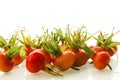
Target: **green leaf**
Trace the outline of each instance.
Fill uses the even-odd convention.
[[[25,42],[26,44],[26,41],[27,43],[26,38],[24,34],[22,30],[21,33],[24,43]]]
[[[104,45],[108,45],[111,41],[111,40],[114,35],[113,34],[111,35],[105,40]]]
[[[0,37],[0,47],[2,48],[7,45],[7,41],[1,36]]]
[[[95,33],[91,34],[90,35],[90,36],[85,38],[84,41],[85,42],[89,40],[89,39],[93,37],[94,39],[94,35],[100,31],[96,31]]]
[[[21,50],[22,46],[17,46],[19,47],[12,47],[8,50],[7,55],[10,59],[11,59],[16,56],[16,55],[20,53],[20,48]]]
[[[86,44],[82,44],[81,47],[87,54],[88,56],[92,56],[94,53]]]
[[[110,48],[111,47],[115,46],[120,45],[120,42],[113,42],[110,44]]]
[[[113,31],[110,36],[105,40],[104,45],[108,45],[111,41],[113,36],[119,32],[120,32],[120,31],[117,31],[117,32],[113,34]],[[114,29],[114,28],[113,27],[113,29]]]
[[[47,52],[57,57],[62,53],[57,43],[52,39],[50,40],[46,41],[48,40],[43,41],[42,46]]]
[[[97,46],[102,46],[100,45],[105,43],[101,40],[101,39],[93,37],[97,42]]]
[[[44,49],[44,50],[53,55],[56,56],[53,50],[52,50],[44,43],[43,42],[42,46]]]

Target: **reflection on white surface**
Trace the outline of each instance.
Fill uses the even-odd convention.
[[[94,80],[92,76],[90,75],[89,75],[87,80]]]
[[[111,65],[113,69],[112,71],[107,68],[109,67],[107,67],[103,70],[97,70],[93,65],[88,63],[85,65],[81,67],[80,66],[80,71],[77,71],[70,69],[67,71],[61,73],[65,76],[61,77],[59,77],[53,76],[49,74],[42,71],[39,72],[34,74],[33,73],[29,73],[26,69],[25,66],[25,62],[20,65],[22,66],[16,67],[10,72],[6,73],[4,73],[0,72],[0,79],[3,80],[79,80],[77,79],[86,80],[119,80],[120,78],[120,65],[118,64],[119,62],[120,64],[120,60],[118,63],[117,64],[115,59],[111,59],[110,65]]]

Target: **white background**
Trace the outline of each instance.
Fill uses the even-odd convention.
[[[46,28],[54,27],[58,26],[63,28],[68,24],[70,24],[74,26],[75,27],[82,26],[83,24],[86,25],[86,26],[90,32],[95,32],[96,28],[97,30],[101,29],[105,31],[112,30],[113,27],[117,27],[115,28],[118,29],[120,25],[120,4],[119,0],[0,0],[0,35],[2,35],[6,36],[6,34],[12,34],[17,28],[17,26],[23,27],[27,27],[27,30],[31,32],[33,33],[31,34],[40,34],[41,30],[41,26],[48,27]]]
[[[31,34],[41,34],[41,26],[43,26],[46,28],[50,29],[54,27],[58,27],[58,26],[64,29],[69,23],[71,26],[72,27],[76,27],[81,26],[84,24],[87,28],[90,33],[94,33],[97,30],[101,30],[105,32],[107,32],[111,31],[114,26],[116,30],[119,30],[120,24],[120,1],[118,0],[0,0],[0,35],[7,37],[14,33],[15,30],[19,28],[16,26],[25,27],[26,27],[29,32],[31,32]],[[120,75],[120,72],[116,71],[116,70],[111,73],[109,72],[103,71],[104,72],[99,72],[92,68],[93,69],[87,69],[90,71],[85,71],[84,73],[83,71],[81,77],[84,76],[83,80],[94,80],[91,76],[87,76],[86,73],[92,74],[88,72],[92,72],[93,74],[92,76],[96,78],[95,79],[95,80],[99,80],[101,79],[104,80],[108,79],[111,80],[117,80]],[[23,77],[20,78],[24,78],[21,80],[33,80],[33,78],[35,78],[35,75],[31,75],[31,74],[24,77],[22,74],[22,72],[23,71],[19,71],[17,72],[21,72],[17,74]],[[19,80],[12,77],[18,73],[13,73],[13,75],[8,75],[8,77],[11,77],[11,80]],[[6,75],[0,75],[0,76],[2,79],[3,80],[8,80],[8,79]],[[67,78],[65,80],[70,79],[68,80],[72,79],[73,80],[75,75],[72,78],[71,74],[69,79],[68,75]],[[46,80],[54,80],[56,79],[49,77],[51,78],[47,78]],[[120,41],[119,37],[115,38],[119,41]],[[111,75],[112,75],[112,77],[108,77]],[[38,75],[37,78],[40,78]],[[112,73],[115,73],[115,75],[113,74]],[[39,80],[40,79],[35,79],[37,80]],[[116,69],[119,70],[119,69],[120,68]],[[43,77],[46,78],[46,76]],[[97,74],[98,72],[98,76]]]

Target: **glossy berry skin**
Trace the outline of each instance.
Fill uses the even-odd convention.
[[[12,59],[14,62],[14,66],[17,66],[23,62],[23,59],[22,58],[19,54],[17,55]]]
[[[31,46],[27,45],[29,46],[26,45],[25,48],[26,56],[28,56],[31,52],[35,50],[35,48]]]
[[[72,67],[74,63],[75,59],[74,53],[72,51],[68,50],[67,50],[63,52],[59,57],[55,58],[53,64],[58,67],[61,71],[65,71]]]
[[[14,66],[14,62],[5,55],[2,53],[0,53],[0,71],[4,72],[8,72],[12,70]]]
[[[45,59],[45,64],[50,64],[52,60],[51,61],[51,57],[50,54],[46,52],[43,48],[39,49],[35,49],[39,51],[44,55]]]
[[[86,64],[87,60],[88,62],[89,57],[85,52],[84,50],[80,49],[76,51],[74,51],[75,59],[75,61],[73,65],[74,66],[79,67],[85,64]]]
[[[28,57],[27,56],[26,63],[26,68],[29,72],[34,73],[38,72],[43,69],[43,68],[45,65],[45,58],[43,54],[39,51],[33,51],[33,53],[32,51]]]
[[[96,56],[96,53],[98,53],[102,51],[106,51],[105,50],[103,47],[99,46],[90,46],[89,48],[94,52],[92,56],[90,58],[94,59],[93,58],[95,54]]]
[[[109,48],[105,50],[111,55],[109,56],[113,56],[115,54],[116,51],[117,52],[118,49],[117,46],[113,46],[114,51],[115,49],[115,52],[114,52],[112,49]]]
[[[99,46],[94,46],[92,49],[94,53],[99,53],[97,52],[105,51],[105,49],[103,47]]]
[[[93,64],[96,68],[100,70],[104,69],[107,65],[108,63],[109,65],[110,60],[110,56],[108,52],[104,51],[103,51],[96,53],[93,58]]]

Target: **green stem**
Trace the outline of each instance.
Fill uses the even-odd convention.
[[[77,71],[81,70],[80,69],[74,66],[71,67],[71,68]]]
[[[92,61],[90,62],[89,63],[89,64],[93,64],[93,61]]]
[[[112,68],[108,63],[107,66],[108,66],[111,71],[112,69]]]

